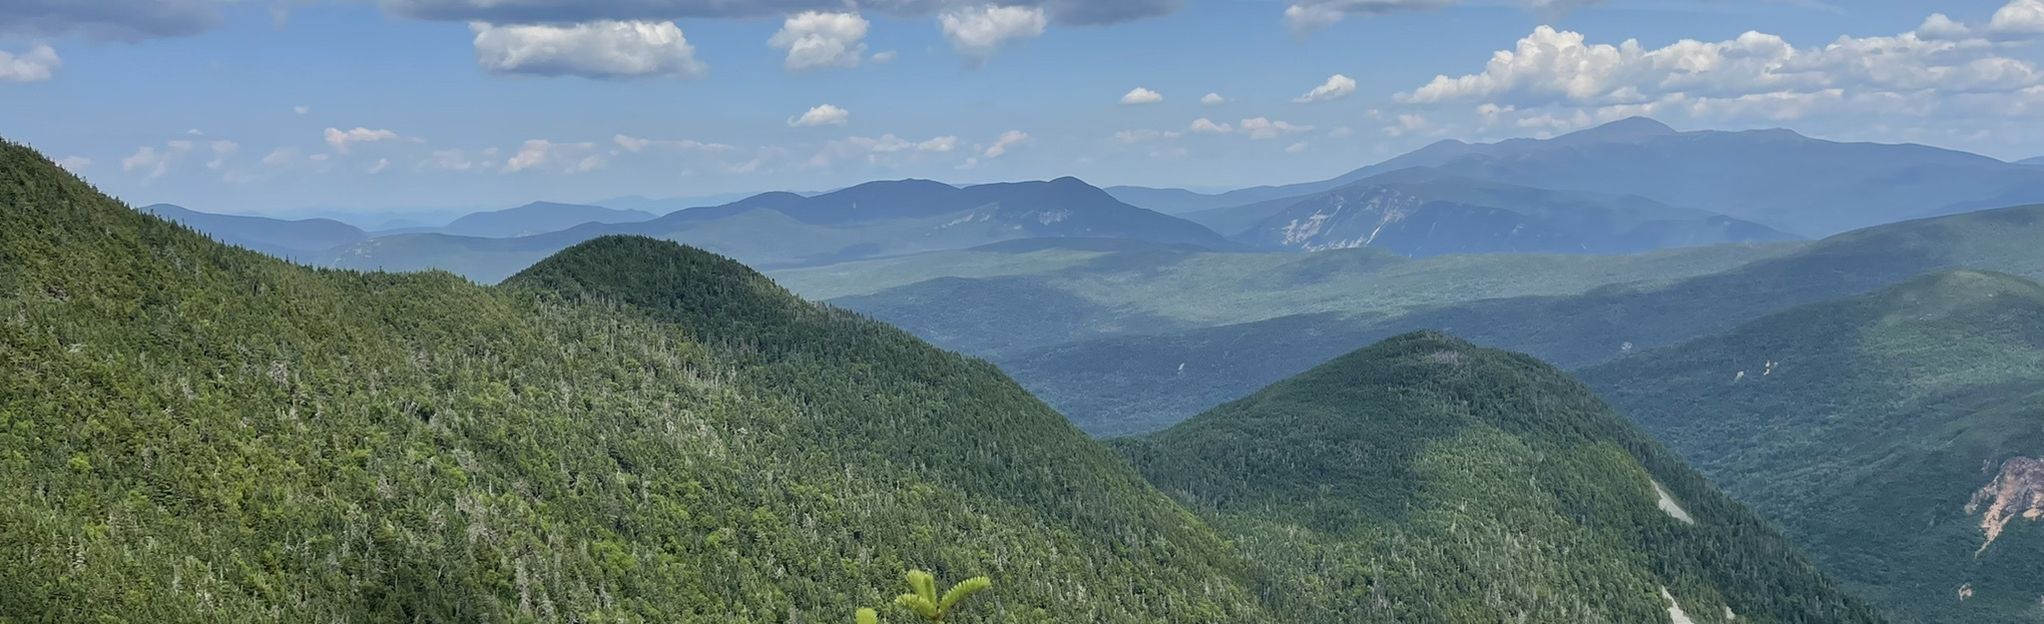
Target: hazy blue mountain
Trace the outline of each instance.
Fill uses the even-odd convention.
[[[1820,236],[1915,218],[2044,201],[2044,171],[1974,154],[1912,144],[1843,143],[1810,138],[1788,130],[1678,132],[1652,119],[1632,118],[1550,139],[1518,139],[1482,144],[1446,141],[1322,182],[1239,190],[1195,206],[1194,210],[1251,204],[1318,193],[1389,172],[1427,166],[1447,174],[1538,188],[1642,196],[1674,206],[1702,210],[1758,223],[1803,236]],[[1213,226],[1220,218],[1202,214],[1196,220]],[[1180,208],[1160,204],[1147,207],[1166,211]]]
[[[762,194],[722,206],[684,210],[648,221],[624,224],[588,224],[536,236],[496,240],[442,235],[414,235],[373,239],[334,251],[322,260],[330,266],[397,270],[448,269],[485,282],[500,280],[559,249],[606,234],[635,234],[689,243],[762,267],[801,266],[950,249],[962,249],[1007,240],[1053,237],[1114,238],[1224,250],[1240,246],[1195,223],[1130,206],[1073,177],[1050,181],[983,185],[962,188],[925,180],[874,182],[811,197],[790,193]]]
[[[1758,224],[1691,209],[1677,208],[1638,196],[1613,196],[1581,191],[1554,191],[1446,175],[1430,169],[1416,168],[1388,173],[1289,203],[1234,237],[1239,241],[1260,246],[1311,251],[1364,247],[1383,249],[1411,257],[1469,253],[1526,252],[1624,254],[1674,247],[1791,240],[1795,237]]]
[[[1176,188],[1157,188],[1134,186],[1114,186],[1103,189],[1115,198],[1128,204],[1169,214],[1180,215],[1201,210],[1230,207],[1236,205],[1221,194],[1211,194]]]
[[[660,215],[687,209],[721,205],[740,200],[756,193],[726,193],[710,195],[662,198],[653,198],[642,196],[624,196],[589,202],[595,205],[621,210],[637,211]]]
[[[2044,274],[2044,206],[2028,206],[1900,223],[1852,232],[1805,245],[1786,255],[1755,261],[1722,272],[1665,282],[1611,285],[1581,294],[1496,297],[1487,293],[1427,308],[1357,313],[1323,310],[1259,321],[1157,334],[1120,336],[990,355],[1015,378],[1092,433],[1125,433],[1155,430],[1349,351],[1402,332],[1426,329],[1445,330],[1481,344],[1530,353],[1563,366],[1580,367],[1718,332],[1780,310],[1880,289],[1929,272],[1963,268],[1997,270],[2036,280]]]
[[[2018,161],[2017,164],[2030,165],[2044,165],[2044,157],[2037,157]]]
[[[459,218],[439,229],[439,233],[455,236],[506,238],[536,235],[563,230],[586,223],[604,223],[608,224],[642,222],[657,218],[655,213],[633,210],[621,210],[599,206],[542,202],[535,202],[521,206],[502,210],[474,213]]]
[[[1711,336],[1631,356],[1582,371],[1584,379],[1623,412],[1731,493],[1780,526],[1826,568],[1902,622],[2005,624],[2037,622],[2044,612],[2037,599],[2044,587],[2044,448],[2044,286],[2006,274],[1959,271],[1935,274],[1865,295],[1793,308]]]
[[[214,214],[196,211],[170,204],[157,204],[143,207],[139,210],[188,226],[222,242],[281,257],[294,258],[307,258],[329,249],[361,241],[369,237],[363,230],[339,221],[324,219],[285,220],[262,217]]]

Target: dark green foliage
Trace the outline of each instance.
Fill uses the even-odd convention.
[[[2017,519],[1986,549],[1981,509],[1968,510],[1974,494],[1991,483],[2011,460],[2044,457],[2044,288],[2014,276],[1961,270],[1930,276],[1862,296],[1801,307],[1747,323],[1730,331],[1585,370],[1585,379],[1631,418],[1669,444],[1717,482],[1776,522],[1833,573],[1903,620],[1929,622],[2034,622],[2044,615],[2044,535],[2031,519]]]
[[[1828,581],[1782,537],[1614,413],[1568,375],[1526,356],[1486,350],[1435,333],[1399,337],[1343,357],[1149,437],[1115,442],[1154,483],[1229,532],[1265,575],[1262,593],[1279,619],[1302,622],[1668,622],[1664,587],[1696,622],[1725,622],[1727,607],[1743,622],[1869,622],[1877,619],[1870,609]],[[1694,522],[1686,522],[1656,507],[1658,482]]]
[[[975,609],[973,622],[1044,622],[1050,613],[1080,622],[1263,621],[1237,557],[1214,533],[987,365],[936,351],[899,332],[845,313],[803,304],[737,264],[667,243],[622,238],[596,241],[532,270],[509,288],[480,287],[449,274],[393,275],[311,270],[211,242],[189,230],[124,208],[27,149],[0,142],[0,370],[0,580],[0,621],[45,622],[781,622],[837,621],[851,605],[880,603],[901,569],[986,572],[1011,580]]]

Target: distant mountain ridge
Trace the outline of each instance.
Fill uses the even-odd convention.
[[[1763,224],[1801,236],[1816,237],[1909,219],[2044,201],[2044,171],[1970,153],[1913,144],[1848,143],[1813,139],[1786,129],[1681,132],[1647,118],[1631,118],[1549,139],[1514,139],[1493,143],[1445,141],[1325,181],[1248,189],[1222,194],[1191,208],[1153,204],[1156,209],[1181,212],[1222,209],[1323,192],[1378,175],[1411,167],[1429,167],[1452,175],[1552,190],[1572,190],[1647,197],[1677,207],[1698,209]],[[1179,195],[1122,191],[1131,199],[1155,201]]]
[[[1120,238],[1154,243],[1228,249],[1240,246],[1198,224],[1127,205],[1078,179],[1070,177],[1047,181],[957,187],[925,179],[873,182],[815,196],[781,193],[760,194],[728,205],[684,210],[648,221],[623,224],[590,224],[534,236],[496,240],[430,235],[380,237],[330,252],[321,263],[335,267],[396,270],[447,269],[487,282],[499,280],[562,248],[603,235],[628,234],[687,242],[763,267],[813,265],[875,257],[971,247],[1002,241],[1035,238]]]
[[[1758,224],[1696,210],[1676,208],[1638,196],[1611,196],[1594,193],[1553,191],[1460,177],[1421,167],[1387,173],[1302,199],[1269,215],[1234,238],[1245,243],[1307,251],[1359,247],[1379,248],[1413,257],[1466,253],[1573,253],[1628,254],[1674,247],[1794,240],[1798,237]]]
[[[331,219],[284,220],[265,217],[215,214],[196,211],[172,204],[153,204],[138,210],[183,224],[223,242],[280,257],[306,259],[332,248],[365,240],[369,237],[362,229]]]
[[[614,224],[647,221],[659,217],[653,213],[635,210],[622,210],[592,205],[568,204],[549,202],[534,202],[514,208],[468,214],[435,231],[439,233],[455,236],[494,238],[509,238],[549,233],[588,223]]]

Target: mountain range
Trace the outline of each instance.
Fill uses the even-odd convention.
[[[1049,181],[959,187],[923,180],[875,182],[814,196],[772,192],[718,207],[689,209],[640,223],[588,224],[542,235],[501,239],[425,234],[380,237],[330,251],[319,264],[342,268],[398,270],[447,269],[487,283],[498,280],[574,243],[611,234],[641,235],[695,244],[760,267],[811,265],[927,251],[965,248],[1005,240],[1048,237],[1103,237],[1228,249],[1236,245],[1197,224],[1123,204],[1100,190],[1072,177]]]
[[[635,210],[622,210],[598,206],[554,203],[550,202],[535,202],[523,206],[497,211],[472,213],[459,218],[443,227],[434,229],[435,232],[454,236],[500,238],[520,237],[553,232],[588,223],[616,224],[648,221],[660,216],[653,213]]]
[[[1116,192],[1137,205],[1161,211],[1194,215],[1321,193],[1390,172],[1422,166],[1459,177],[1560,191],[1580,191],[1622,196],[1635,195],[1671,205],[1754,222],[1801,236],[1819,237],[1902,220],[2044,201],[2044,175],[2032,168],[1973,154],[1911,144],[1843,143],[1810,138],[1785,129],[1680,132],[1647,118],[1631,118],[1549,139],[1515,139],[1494,143],[1444,141],[1325,181],[1241,190],[1189,202],[1185,194],[1122,189]],[[1215,216],[1209,213],[1197,220],[1212,223]]]
[[[1701,211],[1676,208],[1637,196],[1607,196],[1594,193],[1553,191],[1447,175],[1431,169],[1417,168],[1387,173],[1294,201],[1271,202],[1275,210],[1233,238],[1260,246],[1313,251],[1360,247],[1379,248],[1410,256],[1480,253],[1634,253],[1677,247],[1789,240],[1798,238],[1761,225]]]
[[[262,217],[214,214],[195,211],[171,204],[153,204],[139,210],[203,232],[219,241],[284,258],[305,259],[330,249],[366,240],[370,236],[358,227],[330,219],[282,220]]]
[[[1086,437],[987,363],[948,353],[857,314],[805,302],[733,260],[651,237],[603,236],[574,245],[491,287],[446,275],[314,270],[215,242],[185,227],[126,208],[27,148],[0,141],[0,318],[0,356],[16,374],[0,378],[0,502],[0,540],[16,555],[0,572],[0,619],[31,621],[833,621],[884,598],[903,569],[1001,579],[975,606],[986,622],[1367,621],[1615,618],[1626,621],[1874,622],[1878,618],[1769,528],[1639,436],[1550,366],[1427,334],[1387,342],[1152,440],[1111,449]],[[1283,506],[1255,499],[1287,491],[1320,493]],[[1384,492],[1374,486],[1403,473],[1424,478]],[[1321,448],[1285,444],[1320,429]]]

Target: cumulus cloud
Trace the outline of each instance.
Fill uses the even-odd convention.
[[[0,82],[36,82],[50,79],[62,62],[54,49],[47,45],[38,45],[23,53],[15,54],[0,51]]]
[[[1255,140],[1266,140],[1313,130],[1312,126],[1297,125],[1282,121],[1272,120],[1262,117],[1241,120],[1237,126],[1238,131]]]
[[[699,78],[707,74],[708,66],[695,58],[695,50],[678,26],[671,22],[606,20],[566,25],[497,25],[479,22],[471,24],[478,63],[492,73],[550,76],[570,75],[604,79],[650,77]]]
[[[337,128],[327,128],[324,132],[324,141],[336,152],[344,154],[349,152],[352,147],[358,144],[400,140],[402,137],[393,131],[386,129],[370,129],[362,127],[357,127],[353,129],[344,131]]]
[[[617,133],[613,138],[613,143],[625,152],[638,153],[653,150],[663,150],[689,152],[704,152],[708,153],[727,152],[737,148],[727,144],[703,142],[690,139],[668,140],[645,139]]]
[[[1641,104],[1669,97],[1718,99],[1775,94],[1809,94],[1831,90],[1890,92],[1938,89],[1962,92],[2013,91],[2036,85],[2043,75],[2030,63],[1997,55],[1994,48],[1981,42],[1928,39],[1914,31],[1891,37],[1843,37],[1823,47],[1799,49],[1778,36],[1754,32],[1723,42],[1680,41],[1663,48],[1647,49],[1632,39],[1616,45],[1587,43],[1582,34],[1541,26],[1511,50],[1497,52],[1481,73],[1453,77],[1439,76],[1418,89],[1397,96],[1403,102],[1425,104],[1465,100],[1487,100],[1521,106],[1552,104],[1603,105]]]
[[[2013,0],[1991,16],[1987,29],[1991,34],[2006,38],[2023,38],[2044,36],[2044,0]]]
[[[1134,144],[1154,141],[1179,139],[1183,136],[1183,132],[1175,131],[1161,131],[1145,129],[1139,130],[1125,130],[1116,132],[1112,138],[1114,142],[1124,144]]]
[[[504,164],[502,170],[505,174],[548,167],[554,167],[564,173],[583,173],[601,168],[607,164],[607,160],[598,150],[596,144],[591,142],[559,143],[543,139],[527,140]]]
[[[1030,141],[1032,136],[1019,130],[1010,130],[998,137],[993,144],[987,147],[983,152],[983,156],[988,159],[1003,157],[1011,148]]]
[[[1121,98],[1120,105],[1136,105],[1160,103],[1164,101],[1164,96],[1157,92],[1143,87],[1139,87],[1130,91]]]
[[[1223,123],[1217,123],[1205,117],[1194,120],[1187,129],[1191,132],[1198,134],[1225,134],[1233,132],[1234,128],[1231,124]]]
[[[1306,93],[1294,99],[1294,103],[1309,103],[1331,101],[1344,98],[1356,92],[1358,85],[1356,81],[1342,74],[1336,74],[1328,78],[1325,82]]]
[[[842,161],[854,161],[876,166],[889,167],[903,164],[920,155],[951,154],[963,144],[957,136],[941,136],[919,141],[907,139],[890,133],[879,137],[854,136],[829,142],[806,162],[808,167],[819,168],[827,167]]]
[[[954,8],[941,13],[938,18],[943,33],[957,52],[977,62],[983,61],[1013,41],[1042,36],[1048,23],[1047,13],[1040,7],[987,5]]]
[[[160,149],[154,146],[142,146],[133,154],[121,160],[122,172],[143,172],[145,181],[154,180],[167,174],[176,162],[196,148],[198,144],[188,140],[174,140],[168,142]]]
[[[1052,22],[1070,25],[1105,24],[1159,16],[1173,12],[1182,6],[1182,0],[1002,0],[990,3],[983,0],[514,0],[380,0],[381,5],[395,14],[424,19],[505,23],[564,23],[603,20],[669,20],[687,18],[757,18],[820,11],[824,12],[871,11],[906,17],[936,15],[974,4],[1027,8],[1046,16]]]
[[[221,21],[215,9],[220,0],[0,0],[0,36],[39,37],[57,37],[79,35],[97,38],[127,40],[194,35],[216,26]]]
[[[813,127],[829,125],[836,126],[843,126],[848,123],[850,115],[848,110],[829,104],[823,104],[812,108],[800,116],[789,119],[787,123],[792,127]]]
[[[832,13],[816,11],[807,11],[787,17],[782,28],[769,39],[769,45],[786,52],[785,68],[792,71],[803,71],[827,68],[847,68],[859,66],[868,49],[864,41],[870,28],[870,22],[856,13]]]
[[[1207,106],[1216,106],[1227,103],[1228,99],[1218,93],[1210,92],[1200,99],[1201,103]]]

